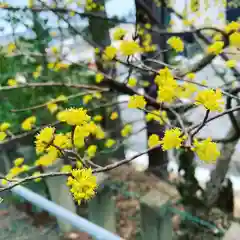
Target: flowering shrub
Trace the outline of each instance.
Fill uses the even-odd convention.
[[[137,24],[135,34],[129,39],[127,30],[119,26],[113,33],[113,38],[117,44],[96,47],[94,51],[98,65],[90,68],[91,60],[73,62],[65,61],[62,46],[51,46],[48,50],[50,56],[45,56],[45,49],[40,49],[37,53],[33,52],[26,46],[19,46],[18,42],[12,42],[3,48],[3,53],[6,58],[16,55],[26,54],[26,59],[34,57],[34,67],[27,75],[27,81],[22,83],[12,78],[7,79],[5,86],[1,87],[0,91],[20,90],[26,88],[32,88],[32,92],[39,87],[45,88],[49,87],[54,88],[62,87],[76,89],[78,93],[70,95],[61,94],[39,105],[23,109],[18,109],[18,111],[46,109],[57,122],[39,126],[38,116],[34,114],[28,114],[21,124],[21,129],[26,132],[35,132],[35,149],[38,157],[32,166],[25,164],[23,158],[16,158],[11,169],[2,180],[3,186],[1,192],[24,181],[41,181],[43,175],[37,170],[38,166],[49,166],[53,164],[60,158],[64,159],[65,163],[60,172],[51,175],[51,176],[68,175],[67,183],[74,198],[78,204],[94,197],[97,187],[96,174],[102,171],[110,170],[119,166],[123,163],[132,161],[134,157],[128,160],[122,160],[104,167],[94,162],[95,156],[101,152],[98,142],[103,141],[104,148],[113,149],[122,144],[123,140],[134,134],[132,124],[128,123],[120,129],[121,139],[114,139],[103,126],[104,120],[115,121],[119,118],[119,113],[112,108],[119,102],[109,102],[108,93],[129,94],[128,109],[138,109],[145,112],[146,122],[154,121],[166,127],[162,137],[156,134],[150,135],[148,139],[148,153],[159,146],[164,151],[180,149],[194,152],[200,160],[206,163],[215,163],[221,154],[216,142],[210,136],[206,139],[199,139],[198,133],[207,123],[223,116],[240,110],[240,105],[225,108],[225,97],[239,100],[235,93],[239,93],[239,88],[233,85],[214,88],[203,82],[199,83],[195,74],[209,64],[216,56],[225,52],[228,46],[240,48],[240,22],[232,22],[223,29],[215,27],[205,27],[194,30],[192,34],[196,34],[205,30],[211,31],[212,42],[207,45],[204,58],[195,66],[191,67],[185,72],[175,66],[153,59],[147,60],[156,62],[158,67],[150,67],[139,57],[143,54],[159,54],[158,46],[153,43],[151,31],[155,31],[151,23]],[[36,12],[40,9],[50,11],[68,24],[69,28],[77,30],[66,20],[60,18],[58,14],[60,10],[64,12],[70,17],[81,16],[81,12],[72,8],[71,1],[63,5],[57,6],[55,1],[52,5],[42,5],[34,1],[30,1],[25,11]],[[206,113],[204,118],[199,123],[186,126],[183,112],[177,107],[179,103],[183,107],[201,107]],[[92,83],[81,84],[71,79],[67,72],[73,69],[83,69],[91,72],[94,77]],[[174,36],[174,33],[169,30],[166,34],[171,36],[166,40],[167,51],[183,52],[185,45],[181,35]],[[0,143],[11,141],[12,138],[19,138],[11,130],[12,123],[7,121],[0,124]],[[103,15],[97,15],[98,11],[103,11],[104,7],[92,1],[86,1],[84,8],[87,17],[97,17],[101,19]],[[124,82],[119,81],[115,71],[110,71],[121,65],[127,67],[127,75]],[[152,86],[156,91],[156,99],[146,93],[142,94],[137,90]],[[151,83],[139,77],[138,73],[145,72],[152,77],[153,82]],[[232,69],[236,67],[237,61],[230,58],[226,63],[226,67]],[[79,98],[82,106],[70,106],[69,99]],[[7,11],[15,11],[19,9],[2,3],[0,7]],[[64,82],[56,81],[47,82],[48,74],[56,79],[63,77]],[[93,113],[93,109],[107,108],[106,114]],[[21,173],[29,174],[29,169],[36,169],[32,175],[25,178],[21,177]],[[183,17],[184,25],[190,25],[194,21]],[[56,126],[60,124],[66,126],[64,131]],[[215,117],[209,117],[209,112],[216,112]],[[188,99],[189,103],[185,105],[183,99]],[[75,80],[82,76],[75,75]],[[234,119],[233,113],[230,120]],[[156,1],[157,7],[160,2]]]

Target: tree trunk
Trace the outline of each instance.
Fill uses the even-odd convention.
[[[111,23],[107,20],[98,18],[91,18],[90,16],[89,21],[89,30],[90,36],[92,40],[96,45],[101,47],[103,48],[111,44],[111,41],[109,31]],[[114,121],[114,122],[109,119],[109,115],[106,110],[103,116],[104,118],[102,122],[102,125],[104,129],[110,132],[110,137],[116,139],[117,139],[121,138],[120,131],[115,130],[117,125],[119,130],[120,128],[118,127],[122,126],[122,124],[120,116],[120,110],[118,106],[114,107],[118,113],[119,117],[119,118]],[[96,64],[98,69],[102,72],[107,74],[111,74],[114,77],[116,77],[116,71],[115,67],[105,67],[102,63],[102,61],[97,55],[95,56],[96,60]],[[120,147],[111,154],[111,158],[112,157],[119,159],[123,159],[125,157],[123,144],[121,147]],[[104,95],[108,102],[113,102],[117,100],[116,98],[116,94],[114,93],[109,93],[109,92]],[[100,10],[96,13],[102,15],[103,17],[107,17],[106,11],[104,10],[100,11]],[[105,7],[105,1],[104,0],[100,0],[98,1],[94,1],[98,4],[104,5]],[[103,158],[106,159],[108,158]]]
[[[207,183],[206,196],[206,202],[208,206],[211,206],[217,202],[221,188],[223,182],[226,176],[230,164],[231,158],[235,150],[236,145],[239,140],[240,139],[236,139],[235,141],[229,143],[225,143],[221,151],[221,155],[218,160],[216,166],[216,168],[212,171],[211,176],[211,180]],[[233,136],[236,130],[232,127],[229,131],[227,135],[228,136]],[[240,123],[240,113],[238,113],[236,117],[239,125]]]
[[[160,28],[165,29],[165,24],[166,14],[164,4],[159,8],[152,0],[142,0],[140,4],[137,0],[135,1],[136,7],[136,15],[137,15],[136,19],[139,24],[151,23],[152,27],[156,24],[149,15],[148,18],[145,17],[146,11],[143,7],[142,4],[146,6],[151,10],[151,15],[158,19],[161,24]],[[160,146],[149,152],[149,170],[154,172],[157,176],[162,177],[166,176],[167,170],[167,162],[168,164],[167,152],[164,152]],[[147,123],[147,137],[153,134],[157,134],[161,139],[164,134],[165,127],[160,125],[157,121],[151,121]],[[157,95],[157,88],[154,82],[154,76],[149,76],[151,75],[145,73],[142,76],[143,79],[149,81],[150,85],[144,89],[145,93],[156,99]],[[158,50],[162,50],[166,49],[166,39],[162,36],[152,33],[148,33],[152,35],[152,42],[158,46]],[[157,60],[160,60],[167,63],[167,56],[166,52],[162,52]],[[155,64],[146,62],[145,64],[155,69],[160,69],[160,65]],[[148,58],[152,58],[154,54],[152,53],[142,54],[142,60]]]

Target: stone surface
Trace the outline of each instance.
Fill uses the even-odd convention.
[[[240,225],[236,223],[233,223],[223,238],[223,240],[238,240],[240,235]]]

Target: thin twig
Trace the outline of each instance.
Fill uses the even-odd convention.
[[[207,110],[205,114],[205,116],[201,125],[192,133],[191,138],[191,142],[192,142],[194,137],[206,124],[210,111],[211,110]]]

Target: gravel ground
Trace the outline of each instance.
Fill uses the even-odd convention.
[[[0,205],[0,240],[34,240],[59,240],[60,236],[57,230],[56,224],[53,222],[48,223],[44,225],[38,226],[34,226],[36,220],[30,217],[25,213],[17,209],[12,205],[3,201]]]

